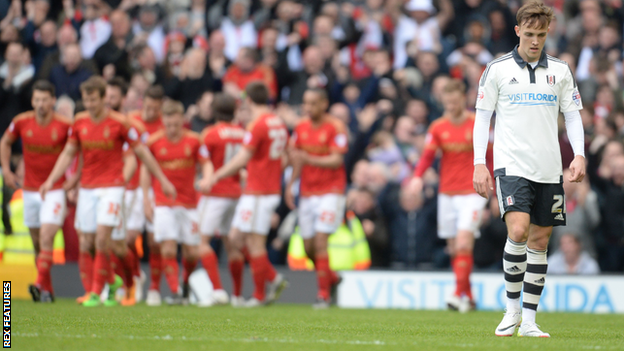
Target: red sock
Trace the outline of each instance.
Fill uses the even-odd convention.
[[[118,256],[113,253],[109,253],[110,261],[110,273],[107,281],[110,285],[111,284],[115,282],[115,275],[121,276],[122,280],[125,275],[124,268],[122,260]]]
[[[151,251],[149,259],[150,271],[151,281],[150,285],[149,290],[153,290],[160,291],[160,284],[162,269],[163,264],[161,254],[152,252]]]
[[[126,256],[121,259],[121,261],[123,268],[123,275],[121,275],[124,281],[124,285],[129,288],[134,284],[133,275],[136,260],[136,256],[134,254],[131,250],[127,250]]]
[[[133,245],[128,245],[128,251],[132,253],[132,258],[134,259],[132,267],[132,275],[138,277],[140,276],[140,260],[139,255],[137,251],[136,245],[132,244]]]
[[[190,275],[192,274],[195,269],[197,265],[197,260],[193,259],[184,259],[182,260],[183,266],[183,282],[188,285]]]
[[[331,278],[330,270],[329,265],[329,259],[326,253],[321,255],[317,255],[315,260],[318,283],[318,297],[326,300],[330,298]]]
[[[179,267],[176,258],[162,258],[162,264],[165,277],[170,289],[173,294],[177,294],[179,291]]]
[[[210,251],[209,253],[205,254],[201,257],[201,261],[203,266],[207,273],[211,281],[213,286],[213,290],[217,290],[222,289],[222,285],[219,272],[218,266],[217,257],[214,252]]]
[[[248,247],[243,247],[243,250],[242,248],[241,252],[243,255],[246,262],[251,262],[251,258],[252,259],[247,248]]]
[[[231,274],[233,287],[233,295],[239,297],[241,296],[242,292],[242,283],[244,264],[244,260],[230,260],[229,263],[229,269]]]
[[[473,256],[470,254],[459,254],[453,261],[453,270],[455,274],[456,278],[456,290],[455,294],[458,296],[465,294],[468,298],[472,300],[472,297],[470,281],[470,276],[473,266]]]
[[[267,266],[266,263],[266,255],[261,255],[263,256],[252,257],[250,262],[255,289],[254,290],[253,297],[263,302],[265,298],[265,287]]]
[[[93,259],[92,255],[88,252],[80,252],[79,259],[79,268],[81,280],[84,288],[85,292],[90,292],[92,287],[93,267]]]
[[[91,292],[100,295],[106,282],[109,278],[111,269],[110,268],[109,260],[107,256],[104,252],[98,250],[96,253],[93,268],[93,279]]]
[[[271,281],[272,282],[275,278],[277,274],[277,273],[270,261],[267,254],[264,254],[265,266],[265,276],[267,281]]]
[[[53,292],[52,288],[50,272],[53,262],[53,251],[48,251],[42,250],[39,254],[37,260],[38,280],[38,284],[42,289],[46,291]]]

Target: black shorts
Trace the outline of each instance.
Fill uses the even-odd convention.
[[[560,184],[537,183],[522,177],[505,175],[505,169],[499,169],[494,172],[496,183],[496,189],[502,220],[506,212],[516,211],[530,214],[531,223],[540,226],[562,226],[566,224],[565,194],[563,188],[563,177],[560,178]]]

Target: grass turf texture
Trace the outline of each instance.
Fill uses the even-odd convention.
[[[183,307],[148,307],[143,304],[132,307],[104,307],[86,308],[75,304],[73,300],[61,299],[53,304],[35,304],[29,301],[12,301],[12,348],[16,350],[168,350],[407,350],[455,350],[462,349],[485,350],[624,350],[624,316],[551,313],[538,313],[538,321],[551,335],[551,339],[514,337],[504,338],[494,336],[494,330],[502,318],[501,312],[478,312],[466,314],[444,311],[372,310],[333,309],[317,311],[306,305],[289,305],[285,304],[253,309],[236,309],[229,307],[198,308],[193,306]]]

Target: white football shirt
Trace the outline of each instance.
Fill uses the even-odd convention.
[[[476,108],[496,112],[494,147],[494,164],[495,176],[501,175],[518,176],[538,183],[559,183],[562,172],[562,165],[558,135],[558,125],[557,121],[560,111],[564,113],[582,109],[581,98],[569,66],[563,61],[548,55],[543,52],[535,68],[522,59],[517,50],[517,46],[513,51],[489,63],[481,77],[477,99]]]

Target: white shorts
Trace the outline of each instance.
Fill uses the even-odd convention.
[[[228,235],[232,221],[238,201],[238,198],[229,198],[205,196],[201,196],[198,206],[200,221],[200,235],[213,236],[217,231],[220,236]]]
[[[280,195],[242,195],[236,207],[235,214],[232,224],[233,227],[238,229],[244,233],[253,233],[263,235],[268,235],[271,225],[271,218],[281,199]]]
[[[154,211],[154,225],[155,229],[154,236],[156,242],[159,243],[169,240],[174,240],[180,243],[188,245],[198,245],[200,241],[197,210],[179,206],[173,207],[157,206]]]
[[[145,220],[145,230],[149,233],[154,233],[154,224],[146,219]],[[155,197],[154,193],[153,188],[149,188],[148,196],[152,205],[152,208],[155,208]],[[141,203],[141,207],[144,211],[143,207],[145,207]],[[142,192],[141,193],[141,199],[143,199]],[[143,211],[143,215],[144,217],[144,213]]]
[[[303,239],[311,239],[318,233],[332,234],[337,230],[342,223],[345,209],[345,196],[336,194],[325,194],[325,195],[302,197],[300,198],[298,214],[299,232]]]
[[[90,189],[80,188],[79,191],[75,219],[75,228],[86,234],[94,234],[98,225],[117,227],[120,223],[122,212],[122,206],[124,194],[124,187],[107,187],[103,188],[98,188]]]
[[[45,202],[41,197],[39,192],[31,191],[23,191],[23,214],[25,226],[29,228],[40,228],[42,224],[52,224],[61,226],[64,222],[66,211],[66,206],[65,191],[62,189],[56,189],[46,193]]]
[[[472,232],[476,238],[480,237],[479,227],[484,208],[488,200],[477,194],[457,195],[452,195],[438,194],[438,210],[437,214],[438,224],[438,238],[445,239],[455,238],[458,230],[464,230]]]
[[[124,200],[122,208],[122,217],[119,225],[113,230],[112,237],[113,240],[120,240],[125,239],[127,230],[141,231],[142,232],[145,226],[145,216],[143,206],[143,194],[141,189],[127,190],[126,188],[124,195]]]

